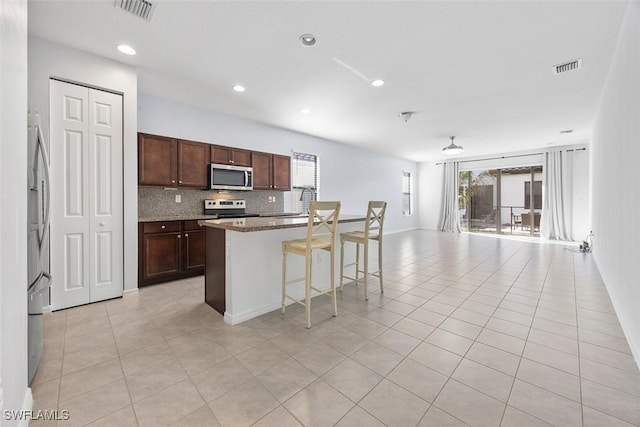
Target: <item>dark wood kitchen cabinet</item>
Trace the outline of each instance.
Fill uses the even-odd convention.
[[[289,156],[258,152],[252,152],[252,165],[254,173],[253,178],[253,185],[254,189],[260,189],[284,191],[289,191],[291,188],[291,162]]]
[[[178,140],[177,143],[178,154],[177,158],[178,164],[178,185],[191,187],[206,188],[208,183],[208,176],[207,171],[210,160],[210,155],[209,144],[184,140]]]
[[[251,151],[237,148],[215,145],[211,145],[211,163],[226,164],[230,164],[236,166],[245,166],[247,167],[251,166]]]
[[[163,222],[148,222],[139,224],[139,286],[143,286],[158,283],[204,274],[205,250],[205,233],[203,228],[198,225],[196,221],[167,221]]]
[[[139,133],[138,138],[139,185],[144,185],[174,187],[178,186],[189,187],[206,188],[208,181],[207,166],[210,162],[210,148],[209,144],[154,135]]]
[[[160,136],[138,133],[138,169],[139,185],[177,186],[177,139]]]
[[[184,238],[183,245],[183,269],[187,272],[195,271],[201,275],[205,264],[205,232],[204,228],[198,225],[198,220],[183,221],[183,234]]]

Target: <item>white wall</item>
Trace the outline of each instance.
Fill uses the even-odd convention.
[[[628,7],[595,121],[592,145],[592,212],[594,239],[594,256],[636,360],[640,365],[640,274],[637,267],[640,250],[640,223],[635,219],[640,211],[640,195],[637,176],[640,167],[640,87],[640,2],[630,2]]]
[[[444,166],[441,164],[437,165],[436,162],[424,162],[419,165],[419,180],[418,189],[419,187],[418,201],[420,216],[419,226],[421,229],[438,230],[439,226],[443,200],[442,197],[442,192],[444,176]]]
[[[122,93],[124,101],[123,140],[124,215],[124,276],[125,290],[137,288],[137,177],[137,70],[128,65],[54,43],[35,37],[29,37],[29,105],[40,113],[45,140],[49,142],[49,78],[53,77],[94,87]]]
[[[320,199],[325,200],[341,200],[343,213],[365,213],[368,200],[386,200],[388,204],[385,226],[386,232],[417,228],[419,207],[411,217],[402,217],[402,170],[408,171],[416,177],[417,163],[392,157],[304,134],[240,119],[139,93],[138,102],[138,127],[140,132],[144,132],[286,155],[291,155],[292,151],[305,152],[318,155],[320,160]],[[286,200],[290,202],[290,193],[285,193]],[[286,203],[285,210],[291,205]]]
[[[572,180],[573,184],[572,191],[572,199],[571,203],[572,209],[572,240],[581,242],[591,230],[590,193],[591,184],[590,182],[591,170],[590,159],[592,151],[589,147],[585,150],[577,150],[573,152],[573,159]]]
[[[0,0],[0,184],[0,279],[0,385],[3,397],[0,410],[10,410],[31,409],[30,394],[27,384],[27,227],[26,219],[27,205],[27,16],[27,0]],[[2,426],[18,425],[16,421],[5,420],[4,412],[0,412]]]

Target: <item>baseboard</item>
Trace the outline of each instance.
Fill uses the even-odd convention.
[[[626,323],[622,322],[619,313],[622,313],[619,309],[620,305],[618,300],[614,293],[612,293],[604,277],[602,277],[602,272],[599,266],[598,267],[597,257],[594,257],[595,264],[602,279],[608,295],[612,304],[620,325],[622,329],[623,333],[631,351],[633,357],[636,363],[636,366],[640,367],[640,342],[635,341],[633,334],[629,333]]]
[[[386,231],[382,234],[384,235],[388,235],[400,233],[417,230],[420,228],[416,227],[411,227],[413,228],[400,229],[400,230]]]
[[[33,397],[32,393],[31,388],[27,387],[25,394],[25,397],[23,403],[22,412],[23,414],[30,413],[33,407]],[[21,419],[18,423],[18,427],[28,427],[30,421],[27,416],[23,418],[25,419]]]
[[[123,298],[128,296],[132,296],[138,293],[139,292],[139,288],[134,288],[132,289],[127,289],[123,291]]]
[[[243,322],[275,310],[281,307],[281,304],[275,304],[271,306],[262,307],[258,309],[244,311],[244,312],[233,315],[225,311],[224,318],[225,323],[232,325],[236,325]]]

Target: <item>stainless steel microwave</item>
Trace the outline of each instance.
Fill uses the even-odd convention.
[[[237,166],[211,163],[210,166],[210,189],[215,190],[253,190],[253,169],[250,167]]]

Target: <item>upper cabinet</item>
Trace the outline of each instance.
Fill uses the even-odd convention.
[[[160,136],[138,133],[139,185],[153,185],[174,187],[179,186],[205,188],[207,184],[207,166],[210,162],[210,156],[209,145],[197,142],[182,140]]]
[[[253,178],[253,188],[270,190],[287,191],[291,189],[291,166],[290,157],[281,155],[258,152],[252,152],[252,166],[254,171]]]
[[[251,166],[251,151],[247,150],[230,147],[215,145],[211,145],[211,163],[225,164],[229,164],[237,166]]]
[[[253,188],[259,190],[270,190],[287,191],[291,190],[291,158],[287,156],[216,145],[142,133],[138,133],[138,139],[139,185],[152,186],[208,188],[209,163],[227,164],[238,166],[253,167]]]
[[[177,141],[171,138],[138,133],[138,159],[139,165],[138,169],[139,185],[177,186]]]
[[[207,169],[210,162],[210,155],[209,144],[182,140],[178,140],[178,186],[185,186],[203,188],[207,187],[208,181]]]

